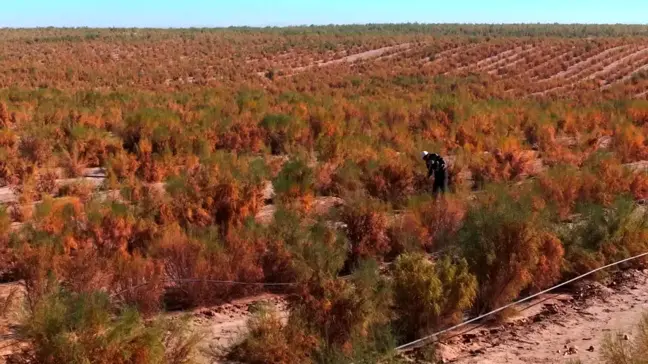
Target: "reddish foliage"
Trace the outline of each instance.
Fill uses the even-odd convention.
[[[162,263],[157,261],[144,258],[138,255],[132,256],[118,256],[111,264],[114,268],[114,273],[111,278],[110,287],[110,292],[125,303],[137,307],[138,311],[146,315],[157,313],[160,310],[162,298],[165,290],[164,273],[164,268]]]
[[[631,183],[630,187],[630,191],[633,195],[636,200],[644,200],[648,199],[648,173],[645,172],[641,173],[634,173],[634,178]]]
[[[400,219],[401,219],[390,231],[392,242],[402,250],[409,247],[402,246],[409,237],[413,237],[422,245],[421,247],[428,251],[432,251],[443,248],[443,244],[454,240],[455,236],[462,224],[466,208],[464,202],[455,197],[448,196],[435,200],[430,200],[411,207]]]
[[[375,258],[380,259],[389,253],[392,249],[389,238],[387,234],[387,218],[384,206],[379,202],[372,199],[352,201],[342,207],[341,216],[341,220],[346,226],[347,236],[352,246],[352,259],[355,260],[363,258]]]

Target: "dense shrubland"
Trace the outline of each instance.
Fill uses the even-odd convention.
[[[220,32],[156,32],[147,43],[138,41],[140,35],[104,32],[90,39],[75,39],[76,31],[53,31],[60,40],[38,36],[38,41],[19,32],[7,39],[7,82],[25,76],[11,88],[0,89],[0,188],[17,196],[0,209],[0,278],[23,281],[26,295],[22,335],[32,345],[15,360],[53,362],[82,362],[181,363],[190,356],[194,339],[157,317],[168,310],[196,308],[262,292],[262,286],[218,284],[209,281],[295,283],[281,290],[291,295],[287,322],[270,309],[262,309],[249,324],[250,334],[231,350],[230,357],[253,363],[282,362],[294,363],[375,362],[399,343],[452,324],[467,314],[479,314],[593,268],[647,250],[648,226],[635,201],[648,199],[648,175],[639,162],[648,159],[648,102],[621,98],[610,100],[583,92],[570,99],[516,99],[487,75],[443,76],[410,63],[395,73],[392,61],[359,70],[340,65],[270,82],[253,73],[268,66],[242,60],[276,52],[294,53],[293,67],[304,65],[303,55],[326,59],[347,48],[358,52],[406,40],[407,26],[389,35],[357,35],[352,28],[335,30],[290,46],[270,32],[239,30],[233,39],[220,39]],[[420,150],[436,151],[448,157],[452,191],[441,199],[432,199]],[[79,57],[56,60],[66,67],[28,70],[16,59],[19,50],[30,49],[27,59],[38,59],[41,47],[72,45]],[[499,54],[511,39],[493,39],[485,49],[478,47],[435,68],[454,67]],[[135,72],[132,55],[149,50],[174,51],[172,73],[152,56]],[[615,38],[601,38],[557,68],[564,69],[619,41]],[[441,37],[426,57],[456,46],[469,47],[470,39]],[[63,180],[84,175],[89,168],[102,168],[106,178],[96,189],[90,182]],[[581,40],[538,38],[538,44],[552,44],[557,55]],[[224,59],[195,55],[199,49],[232,55],[238,69]],[[180,87],[164,81],[190,75],[195,81]],[[326,212],[320,206],[334,197],[345,202]],[[129,50],[112,53],[110,42],[122,41]],[[273,204],[273,218],[259,222],[269,203]],[[508,31],[521,35],[534,29],[513,27]],[[338,32],[350,32],[340,46]]]

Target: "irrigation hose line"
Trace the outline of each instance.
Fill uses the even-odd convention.
[[[159,282],[160,284],[173,283],[203,283],[222,284],[237,285],[260,286],[292,286],[297,284],[296,282],[280,283],[247,282],[233,281],[218,280],[200,279],[173,279],[171,280],[163,280]],[[112,297],[117,296],[127,292],[133,290],[146,286],[153,283],[149,281],[141,284],[126,288],[120,291],[113,294]]]
[[[648,252],[641,254],[597,268],[579,276],[532,295],[525,298],[506,305],[502,307],[451,327],[437,332],[406,344],[399,346],[394,350],[401,352],[427,341],[447,332],[451,331],[487,317],[511,307],[527,301],[546,293],[579,280],[592,274],[605,269],[633,260],[646,256],[648,256]]]
[[[416,345],[427,341],[440,335],[464,326],[527,301],[579,280],[599,271],[630,261],[646,256],[648,256],[648,252],[641,254],[618,261],[598,268],[532,295],[471,319],[469,320],[408,343],[398,346],[395,350],[401,352]],[[242,285],[265,286],[292,286],[297,284],[296,282],[282,283],[243,282],[233,281],[194,279],[180,279],[176,280],[164,280],[159,283],[206,283],[223,284]],[[120,295],[128,291],[136,289],[150,284],[152,282],[147,282],[139,285],[127,288],[114,294],[114,296]]]
[[[250,282],[232,281],[220,280],[198,279],[173,279],[169,280],[163,280],[159,282],[160,284],[173,283],[207,283],[218,284],[241,285],[269,287],[285,286],[294,286],[300,284],[297,282],[281,282],[275,283],[271,282],[267,283],[261,282]],[[146,286],[154,282],[149,281],[127,288],[113,294],[112,297],[118,296],[129,291],[135,290]],[[428,254],[428,256],[434,258],[450,250],[451,249],[447,248],[434,253]],[[337,277],[340,279],[350,279],[353,275],[346,275]],[[385,265],[390,266],[394,262],[390,262]]]
[[[444,339],[443,341],[447,342],[449,340],[456,337],[461,336],[480,328],[486,325],[486,323],[485,322],[473,327],[468,329],[464,331],[454,334],[449,337]],[[520,312],[522,312],[549,300],[552,299],[556,298],[559,294],[555,294],[551,296],[550,296],[530,305],[520,310]]]

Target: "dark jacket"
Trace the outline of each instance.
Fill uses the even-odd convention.
[[[424,159],[426,163],[428,170],[428,178],[435,174],[446,171],[446,163],[443,158],[439,155],[435,153],[429,153]]]

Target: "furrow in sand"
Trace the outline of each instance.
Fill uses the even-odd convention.
[[[398,45],[390,46],[363,52],[343,57],[338,59],[320,63],[316,63],[301,67],[294,68],[289,70],[289,73],[294,74],[300,73],[313,68],[330,66],[331,65],[345,63],[350,63],[355,62],[360,60],[364,60],[378,57],[389,51],[394,50],[408,48],[411,46],[411,43],[404,43]]]
[[[569,67],[565,70],[551,76],[547,78],[538,80],[538,82],[546,82],[550,81],[567,76],[571,75],[576,72],[577,74],[580,73],[578,70],[581,66],[586,65],[594,61],[605,59],[609,55],[614,52],[629,47],[629,45],[624,45],[622,46],[614,47],[603,51],[593,56],[587,58]]]
[[[499,61],[503,57],[507,57],[513,54],[521,49],[521,47],[514,47],[516,48],[506,50],[498,53],[492,56],[487,57],[480,60],[475,63],[460,67],[455,70],[455,72],[459,72],[468,69],[475,70],[479,70],[484,67],[494,62]]]
[[[559,61],[563,59],[564,59],[571,54],[574,54],[574,50],[570,48],[570,50],[565,51],[557,56],[556,57],[552,57],[529,69],[525,71],[518,75],[518,77],[523,77],[536,71],[545,68],[549,63]],[[530,79],[535,80],[539,79],[538,78],[537,76],[534,76]]]
[[[505,59],[504,59],[492,64],[483,70],[486,71],[490,74],[495,74],[501,69],[511,69],[517,65],[526,61],[528,61],[529,57],[532,57],[547,50],[540,46],[532,46],[532,47]]]
[[[634,69],[630,72],[624,75],[619,79],[601,87],[601,89],[606,89],[612,87],[612,86],[617,84],[624,83],[632,78],[634,75],[643,71],[648,71],[648,63],[645,64],[635,69]]]
[[[635,57],[648,53],[648,48],[643,48],[641,49],[613,62],[606,66],[601,70],[596,72],[585,78],[580,80],[579,82],[594,79],[609,72],[617,67],[624,62]]]

